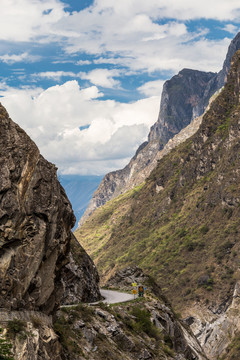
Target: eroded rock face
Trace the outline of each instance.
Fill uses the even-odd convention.
[[[57,179],[56,167],[41,156],[37,147],[24,131],[10,119],[5,109],[0,105],[0,161],[1,165],[0,182],[0,307],[10,310],[20,309],[39,310],[50,314],[59,303],[63,294],[62,273],[69,260],[70,241],[72,237],[71,229],[74,225],[75,219],[70,203],[63,189]],[[97,277],[94,285],[97,293]],[[93,266],[90,259],[89,266]]]
[[[99,276],[96,268],[92,260],[81,246],[79,248],[79,244],[74,235],[71,242],[71,251],[69,255],[69,263],[64,267],[61,275],[63,288],[64,289],[61,304],[76,304],[80,302],[93,302],[98,301],[101,297],[98,286],[99,280]]]
[[[216,87],[212,89],[210,94],[206,89],[208,84],[217,74],[209,72],[209,73],[188,69],[183,69],[180,73],[164,83],[162,94],[159,117],[156,123],[152,127],[148,136],[149,141],[158,140],[159,147],[161,150],[167,142],[171,138],[190,123],[194,118],[202,115],[206,108],[210,97],[217,89]]]
[[[78,223],[80,227],[95,209],[103,205],[111,199],[116,197],[144,181],[155,167],[157,163],[166,153],[170,147],[173,148],[176,139],[178,145],[181,137],[183,141],[197,131],[198,127],[197,123],[203,114],[207,107],[210,99],[217,91],[223,87],[227,79],[227,75],[231,65],[231,59],[234,54],[240,47],[240,32],[232,41],[228,49],[228,52],[221,71],[218,73],[205,72],[188,69],[184,69],[171,79],[165,82],[162,92],[160,110],[158,119],[151,129],[148,138],[148,142],[143,143],[139,148],[129,164],[123,169],[112,172],[105,176],[93,196],[85,213]],[[195,122],[191,127],[191,132],[188,127],[194,120]],[[182,136],[174,139],[180,132]],[[168,142],[173,138],[173,142]]]

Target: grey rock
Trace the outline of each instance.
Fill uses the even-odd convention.
[[[77,330],[86,326],[86,325],[82,320],[78,320],[80,321],[75,322],[73,327],[76,331]]]
[[[95,339],[97,334],[95,330],[94,329],[84,328],[83,331],[84,336],[91,345],[93,345]]]
[[[144,349],[142,353],[138,359],[141,360],[145,360],[152,359],[152,356],[147,349]]]

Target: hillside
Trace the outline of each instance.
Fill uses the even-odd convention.
[[[170,139],[171,139],[195,119],[203,114],[207,107],[210,99],[214,93],[220,90],[225,83],[230,66],[232,56],[240,47],[240,33],[238,33],[232,41],[229,46],[222,70],[217,73],[204,72],[190,69],[184,69],[164,83],[161,99],[160,110],[158,119],[151,129],[148,136],[148,140],[139,147],[135,155],[125,168],[106,174],[92,198],[79,224],[80,227],[91,213],[97,208],[103,205],[111,199],[123,193],[144,181],[156,165],[156,160],[161,157],[161,152]],[[190,135],[187,131],[184,137],[191,136],[193,132]]]
[[[103,278],[107,279],[111,273],[127,264],[135,264],[141,266],[157,278],[167,295],[176,307],[182,310],[191,302],[203,300],[217,308],[225,305],[232,293],[238,275],[239,227],[240,202],[239,175],[239,129],[240,109],[239,105],[240,53],[237,52],[226,86],[207,112],[197,133],[162,159],[145,184],[115,199],[96,211],[76,233],[77,237],[94,259]]]
[[[154,280],[143,273],[141,269],[137,268],[127,268],[117,274],[117,276],[111,279],[112,284],[120,288],[131,289],[132,285],[132,279],[138,283],[143,283],[148,289],[143,298],[138,298],[134,301],[130,301],[125,303],[118,303],[109,305],[102,303],[91,306],[80,304],[74,307],[67,307],[63,308],[58,312],[56,321],[54,327],[60,338],[64,351],[64,360],[81,360],[85,359],[98,360],[104,359],[107,360],[133,360],[137,359],[142,360],[207,360],[203,350],[185,322],[179,320],[169,304],[162,296],[161,290]]]

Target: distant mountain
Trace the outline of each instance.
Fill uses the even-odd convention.
[[[77,227],[77,224],[82,215],[83,215],[94,192],[97,188],[101,181],[103,177],[101,176],[94,176],[68,175],[59,175],[58,177],[61,184],[64,188],[69,199],[72,205],[76,218],[76,222],[75,226],[73,230]]]
[[[79,223],[80,226],[95,209],[103,205],[111,199],[141,183],[148,177],[156,165],[157,160],[162,157],[162,150],[168,142],[195,119],[203,114],[207,107],[210,99],[214,93],[223,87],[230,67],[231,59],[236,50],[240,49],[240,33],[238,33],[229,46],[222,70],[218,73],[205,72],[188,69],[184,69],[174,76],[164,84],[162,93],[159,116],[157,121],[151,128],[147,141],[140,146],[135,155],[124,169],[118,170],[105,175],[97,190],[94,194],[84,214]],[[188,129],[186,134],[182,133],[182,140],[193,134]],[[171,141],[168,146],[173,147]],[[195,127],[192,127],[193,132]]]

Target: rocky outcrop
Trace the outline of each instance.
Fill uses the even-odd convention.
[[[17,360],[62,360],[62,347],[56,334],[53,329],[52,317],[46,315],[40,312],[32,311],[0,311],[0,327],[4,329],[1,338],[7,338],[8,343],[12,345],[12,352]],[[0,349],[0,358],[3,355]],[[9,357],[5,358],[9,360]]]
[[[94,302],[99,300],[101,296],[99,292],[99,288],[98,286],[99,280],[99,276],[96,268],[93,262],[86,252],[83,248],[78,246],[80,245],[74,235],[71,244],[71,251],[69,255],[69,262],[64,268],[61,275],[61,279],[63,287],[63,296],[61,300],[61,304],[76,304],[80,302]]]
[[[119,360],[126,359],[130,360],[134,359],[143,360],[151,359],[200,360],[205,360],[207,359],[200,345],[187,326],[177,319],[169,304],[162,298],[161,290],[155,282],[138,267],[129,267],[116,274],[113,278],[109,279],[109,284],[120,289],[132,289],[131,281],[135,281],[139,284],[147,285],[147,297],[140,302],[131,301],[126,304],[116,304],[110,308],[104,304],[97,304],[91,308],[82,306],[75,308],[70,308],[62,309],[57,315],[55,326],[61,338],[66,340],[67,345],[65,349],[65,353],[66,359],[73,360],[81,360],[87,358],[94,360],[105,359],[115,359]],[[69,349],[75,342],[75,354],[69,356]],[[65,329],[72,329],[68,333],[69,337],[66,339]],[[81,355],[77,355],[81,351]]]
[[[184,141],[187,136],[191,136],[198,127],[193,125],[191,132],[186,127],[193,121],[202,116],[207,107],[211,97],[224,86],[230,66],[232,57],[236,50],[240,48],[240,32],[230,44],[226,58],[224,62],[222,70],[218,73],[209,73],[188,69],[184,69],[171,79],[165,82],[162,93],[159,117],[157,121],[151,128],[148,138],[148,142],[143,143],[139,148],[130,162],[124,169],[112,172],[105,176],[93,196],[86,211],[78,224],[81,226],[93,211],[104,204],[111,199],[141,183],[147,178],[156,165],[156,161],[163,157],[161,150],[166,147],[174,147],[174,137],[182,130],[181,136]],[[173,142],[168,143],[171,138]],[[177,146],[179,142],[177,139]],[[186,133],[183,129],[186,129]]]
[[[217,89],[216,86],[206,90],[209,83],[211,81],[216,77],[216,73],[208,73],[195,70],[183,69],[180,73],[164,83],[161,99],[160,112],[157,122],[151,128],[148,138],[149,141],[157,140],[159,145],[159,149],[162,149],[167,142],[171,138],[190,123],[193,119],[202,115],[206,108],[210,98]]]
[[[61,301],[63,290],[71,286],[69,278],[65,286],[62,274],[66,273],[69,262],[70,242],[73,236],[71,232],[75,219],[71,206],[63,189],[57,180],[56,167],[41,156],[37,147],[22,129],[10,119],[5,109],[0,105],[0,160],[1,164],[0,187],[0,307],[9,310],[17,310],[21,309],[42,311],[47,314],[52,313]],[[94,295],[89,290],[87,292],[91,301],[99,296],[96,271],[92,263],[82,250],[84,260],[80,274],[74,274],[83,285],[81,293],[85,292],[88,275],[92,271],[91,281],[95,276],[95,282],[91,282]],[[88,274],[84,271],[84,267],[88,267]],[[80,301],[81,296],[75,294]]]
[[[187,310],[188,315],[189,313],[192,315],[185,320],[186,322],[190,321],[190,327],[204,349],[209,359],[214,360],[219,358],[225,351],[231,339],[233,339],[240,331],[240,323],[239,319],[240,311],[240,284],[238,280],[235,286],[232,298],[229,303],[228,301],[224,307],[213,309],[206,308],[197,304]]]

